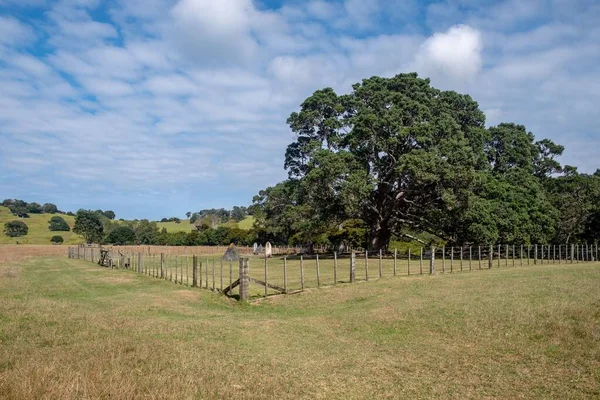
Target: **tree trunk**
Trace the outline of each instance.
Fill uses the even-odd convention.
[[[389,228],[389,220],[379,220],[371,230],[370,250],[372,251],[387,250],[392,234],[391,230]]]

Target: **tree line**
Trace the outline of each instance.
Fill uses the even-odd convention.
[[[378,250],[386,248],[392,240],[416,239],[422,242],[459,245],[500,243],[511,244],[591,242],[600,240],[600,169],[593,174],[580,173],[574,166],[562,166],[557,160],[565,148],[548,139],[538,139],[522,125],[509,122],[486,128],[484,114],[471,96],[433,88],[428,80],[411,73],[388,78],[372,77],[354,85],[351,94],[339,95],[331,88],[318,90],[301,104],[300,111],[292,113],[287,122],[297,139],[286,148],[284,168],[288,171],[288,179],[261,191],[254,197],[251,209],[255,218],[255,227],[263,230],[271,242],[311,246],[318,244],[345,244]]]
[[[265,232],[258,230],[245,230],[238,228],[235,221],[214,228],[202,225],[192,232],[168,232],[166,228],[160,228],[156,222],[145,219],[130,221],[116,221],[108,219],[102,214],[92,210],[79,210],[75,216],[74,232],[82,235],[87,243],[92,243],[126,245],[159,245],[182,246],[207,245],[228,245],[232,243],[239,245],[250,245],[265,238]]]

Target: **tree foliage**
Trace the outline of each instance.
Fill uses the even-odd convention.
[[[102,213],[97,211],[79,209],[75,216],[75,223],[73,229],[74,232],[83,236],[87,243],[98,243],[102,241],[103,237],[104,227],[101,219]]]
[[[4,230],[5,234],[9,237],[18,237],[27,235],[28,231],[28,227],[23,221],[15,220],[4,224]]]
[[[136,243],[136,236],[135,232],[131,227],[127,226],[119,226],[108,234],[105,240],[106,243],[120,245],[132,245]]]
[[[63,237],[59,235],[54,235],[56,236],[52,236],[51,240],[50,238],[51,243],[56,244],[62,244],[64,241]]]
[[[502,242],[515,244],[548,242],[557,236],[559,213],[547,189],[556,174],[563,171],[556,159],[565,149],[547,139],[537,140],[523,125],[507,123],[485,128],[485,116],[471,96],[433,88],[428,79],[422,79],[413,73],[388,78],[372,77],[354,85],[352,93],[339,96],[330,88],[319,90],[302,103],[300,111],[291,114],[287,122],[297,138],[286,150],[284,167],[288,170],[290,179],[262,191],[255,197],[251,208],[256,218],[256,228],[284,242],[308,244],[358,241],[358,232],[364,232],[363,245],[375,249],[385,248],[392,237],[412,232],[423,232],[446,243],[465,244]]]
[[[62,217],[58,216],[54,216],[48,221],[49,223],[49,230],[52,231],[70,231],[70,228],[67,222]]]

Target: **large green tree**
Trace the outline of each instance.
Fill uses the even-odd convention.
[[[362,220],[369,227],[369,248],[385,248],[393,234],[399,235],[406,230],[426,232],[451,243],[488,243],[500,240],[515,242],[544,241],[553,235],[553,209],[544,192],[542,181],[561,168],[554,159],[563,149],[548,140],[538,142],[521,126],[506,123],[492,129],[485,129],[485,116],[471,96],[433,88],[428,79],[421,79],[415,74],[401,74],[391,78],[372,77],[354,85],[351,94],[339,96],[330,88],[317,91],[302,103],[300,112],[291,114],[288,123],[298,139],[287,147],[285,164],[290,180],[260,193],[255,199],[258,211],[257,225],[284,237],[303,235],[315,237],[342,227],[346,220]]]
[[[75,221],[73,229],[73,232],[77,233],[83,236],[87,243],[99,243],[103,238],[104,227],[102,221],[101,212],[79,209],[75,216]]]
[[[14,220],[4,224],[4,231],[7,236],[12,237],[18,237],[27,235],[28,231],[28,227],[23,221]]]

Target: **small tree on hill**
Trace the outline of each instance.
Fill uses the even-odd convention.
[[[70,231],[70,228],[66,221],[61,217],[59,216],[53,216],[49,222],[49,230],[52,231]]]
[[[27,235],[28,231],[28,226],[22,221],[15,220],[10,222],[5,223],[4,227],[4,231],[7,236],[12,237],[16,237],[23,236]]]
[[[73,228],[73,232],[80,234],[84,237],[87,243],[100,242],[103,237],[104,228],[99,214],[96,211],[79,209],[75,217],[75,223]]]
[[[58,210],[57,206],[51,203],[45,203],[42,207],[43,212],[49,214],[54,214],[58,212]]]
[[[54,244],[62,244],[64,241],[63,237],[59,235],[56,235],[52,237],[50,241]]]

